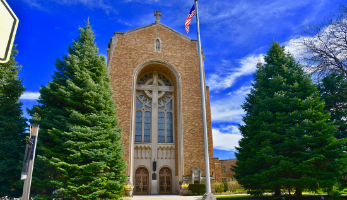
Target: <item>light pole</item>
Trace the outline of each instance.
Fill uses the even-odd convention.
[[[21,181],[25,179],[24,183],[23,190],[22,200],[29,200],[32,176],[33,169],[35,156],[39,127],[39,125],[34,123],[30,129],[30,135],[29,142],[27,145],[26,150],[26,154],[24,160],[21,178]]]

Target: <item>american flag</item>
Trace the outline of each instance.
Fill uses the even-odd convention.
[[[185,29],[188,34],[189,30],[189,26],[191,23],[191,19],[194,15],[195,17],[195,7],[194,4],[190,11],[190,14],[189,12],[187,19],[186,17],[185,25]]]

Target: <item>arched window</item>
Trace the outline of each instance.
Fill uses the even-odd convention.
[[[159,38],[158,37],[155,41],[155,52],[161,52],[161,42]]]
[[[151,115],[152,99],[145,94],[144,91],[138,90],[137,89],[136,102],[136,119],[135,138],[135,142],[152,142],[150,141],[151,125]],[[152,73],[149,73],[144,76],[140,79],[146,80],[144,79],[149,80],[153,78]]]
[[[174,90],[173,85],[169,78],[162,73],[158,72],[149,72],[140,77],[138,80],[136,88],[136,115],[135,142],[151,142],[151,137],[158,137],[158,143],[173,143],[174,141],[173,137],[174,129],[174,111],[173,104],[174,98],[173,92]],[[157,130],[152,130],[152,123],[156,123],[157,127]],[[154,116],[153,112],[157,112]]]

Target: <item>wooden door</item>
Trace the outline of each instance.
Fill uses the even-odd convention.
[[[135,173],[135,189],[134,193],[137,194],[148,194],[148,178],[149,174],[147,169],[142,167],[140,168],[138,168]]]
[[[159,173],[159,193],[172,193],[172,174],[170,169],[165,167],[166,168],[162,168]]]

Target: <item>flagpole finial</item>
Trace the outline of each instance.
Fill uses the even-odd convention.
[[[160,18],[162,15],[162,13],[160,11],[156,11],[154,14],[155,17],[156,15],[156,22],[154,23],[160,23]]]

